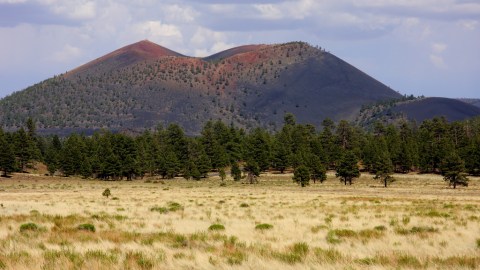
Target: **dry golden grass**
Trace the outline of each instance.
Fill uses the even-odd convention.
[[[218,178],[201,181],[147,179],[134,181],[108,182],[70,178],[57,178],[29,175],[15,175],[10,179],[0,179],[0,269],[274,269],[480,269],[480,178],[472,178],[468,188],[449,189],[440,176],[426,175],[396,175],[397,181],[386,189],[366,174],[351,186],[344,186],[330,173],[327,182],[303,188],[292,182],[291,175],[267,174],[260,177],[258,184],[252,185],[227,181],[226,186],[221,186]],[[108,187],[112,195],[107,199],[101,193]]]

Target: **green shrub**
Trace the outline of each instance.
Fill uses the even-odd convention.
[[[438,232],[438,229],[433,227],[425,226],[418,226],[420,227],[415,226],[410,229],[408,229],[400,227],[395,228],[395,232],[398,234],[402,235],[415,234],[421,234]]]
[[[21,231],[19,232],[32,231],[37,231],[39,230],[39,226],[37,224],[33,223],[24,223],[26,224],[22,224],[19,229]]]
[[[109,188],[107,188],[103,191],[102,195],[108,198],[111,194],[111,190],[110,192]]]
[[[319,248],[315,248],[314,251],[315,256],[321,261],[324,262],[331,263],[335,263],[343,258],[342,254],[337,250],[332,248],[326,249]]]
[[[411,228],[410,232],[413,233],[417,233],[434,232],[438,232],[438,230],[437,228],[424,226],[416,227],[415,226]]]
[[[249,207],[249,204],[245,203],[242,203],[241,202],[240,207],[245,208]]]
[[[289,264],[294,264],[298,263],[302,261],[302,257],[298,254],[296,254],[292,252],[286,252],[284,253],[274,253],[273,256],[281,261],[282,261]]]
[[[308,244],[304,242],[299,242],[301,243],[295,243],[292,247],[292,252],[301,256],[304,257],[308,254],[309,248]]]
[[[374,230],[381,231],[385,231],[387,228],[383,225],[378,225],[380,226],[376,226],[375,225]]]
[[[273,228],[273,225],[265,223],[260,224],[256,225],[255,229],[258,230],[268,230]]]
[[[96,231],[96,229],[94,225],[92,224],[87,223],[85,224],[81,224],[77,226],[77,230],[87,231],[94,232]]]
[[[477,240],[476,238],[476,242],[477,248],[479,248],[480,250],[480,238],[478,238]]]
[[[160,207],[156,206],[151,208],[150,207],[150,211],[154,212],[158,212],[162,214],[167,213],[168,213],[168,209],[165,207]]]
[[[174,212],[179,210],[183,210],[184,209],[182,205],[176,202],[168,202],[167,207],[168,205],[168,211]]]
[[[236,250],[236,251],[227,254],[227,263],[231,265],[240,265],[245,259],[246,261],[246,254],[240,251]]]
[[[224,225],[220,224],[211,224],[213,225],[209,226],[208,230],[212,231],[216,231],[225,230],[225,229]]]

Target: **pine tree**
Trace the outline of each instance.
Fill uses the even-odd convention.
[[[454,190],[458,184],[459,185],[468,186],[469,179],[466,177],[464,161],[460,157],[454,150],[448,155],[446,156],[442,162],[441,167],[441,172],[444,177],[444,180],[448,182],[450,187],[453,185]]]
[[[226,173],[224,168],[220,168],[219,171],[219,176],[222,182],[226,179]]]
[[[27,134],[23,128],[20,128],[15,134],[14,138],[15,142],[15,147],[14,151],[19,163],[21,171],[25,173],[27,166],[31,165],[36,155],[36,145],[29,135]]]
[[[0,127],[0,169],[2,172],[2,177],[8,177],[9,174],[14,171],[15,167],[15,156],[13,151],[2,129]]]
[[[315,184],[317,182],[315,181],[320,181],[322,183],[326,180],[327,176],[326,175],[326,170],[319,157],[312,153],[308,153],[306,157],[306,165],[309,170],[310,174],[310,180],[311,178]]]
[[[241,179],[241,171],[239,166],[237,162],[235,162],[232,164],[231,171],[231,175],[235,182],[236,181],[240,181]]]
[[[385,139],[385,135],[381,135],[376,137],[373,141],[373,151],[372,162],[371,167],[369,171],[375,174],[374,179],[382,181],[385,187],[390,183],[394,181],[394,179],[391,175],[393,174],[393,165],[387,145],[387,143]]]
[[[293,179],[296,182],[302,186],[300,187],[304,187],[308,185],[309,185],[310,175],[310,171],[308,167],[304,165],[300,165],[299,167],[295,169]]]
[[[354,178],[356,178],[360,177],[360,172],[358,166],[358,160],[354,153],[351,151],[348,151],[344,152],[339,163],[337,167],[336,177],[339,177],[341,181],[343,181],[346,186],[347,182],[351,185]]]

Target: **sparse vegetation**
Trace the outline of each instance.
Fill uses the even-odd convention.
[[[225,229],[224,225],[220,224],[211,224],[213,225],[209,226],[208,230],[211,231],[221,231],[225,230]]]
[[[26,224],[22,224],[19,229],[21,231],[19,232],[33,231],[37,231],[39,230],[39,226],[37,224],[33,223],[24,223]]]
[[[267,223],[263,223],[261,224],[257,224],[255,227],[256,230],[261,230],[261,231],[265,230],[269,230],[273,228],[273,225]]]
[[[107,188],[103,191],[102,196],[103,196],[107,198],[111,195],[110,189],[108,188]]]
[[[177,178],[166,181],[161,187],[145,181],[125,181],[109,182],[57,177],[14,174],[12,178],[0,181],[0,190],[6,190],[2,197],[4,205],[0,226],[1,261],[4,269],[48,269],[81,268],[93,265],[101,269],[155,269],[170,266],[174,268],[191,267],[206,263],[205,267],[222,268],[236,267],[254,268],[261,264],[283,268],[346,268],[411,269],[424,268],[475,269],[479,262],[477,252],[480,248],[478,232],[472,229],[478,225],[478,178],[472,176],[469,188],[460,193],[446,187],[439,175],[395,175],[397,182],[389,189],[371,189],[372,175],[363,175],[356,179],[354,192],[342,182],[334,181],[335,175],[330,172],[322,185],[312,185],[306,190],[300,190],[292,180],[292,173],[262,174],[257,185],[232,182],[227,188],[219,187],[220,175],[204,181],[194,181]],[[113,201],[98,200],[98,192],[112,187],[122,200]],[[41,195],[24,202],[18,194],[36,194]],[[37,229],[14,229],[29,223],[36,224]],[[65,204],[77,204],[75,210],[59,206]],[[448,191],[449,197],[437,198]],[[166,211],[163,216],[152,212]],[[13,240],[16,246],[9,245]]]
[[[95,232],[96,230],[95,226],[94,225],[89,223],[84,223],[86,224],[81,224],[77,226],[77,229],[83,231]]]

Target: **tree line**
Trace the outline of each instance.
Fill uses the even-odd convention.
[[[480,118],[459,122],[450,123],[444,118],[427,119],[419,125],[406,121],[396,125],[385,125],[379,122],[369,131],[343,120],[337,123],[327,119],[323,121],[321,130],[317,130],[313,125],[297,123],[293,114],[285,114],[283,127],[277,132],[270,132],[262,128],[255,128],[248,132],[242,129],[227,125],[220,121],[210,121],[205,124],[199,136],[188,137],[179,125],[171,124],[166,127],[160,126],[136,136],[106,131],[100,131],[91,136],[74,133],[64,138],[56,136],[37,136],[34,120],[29,119],[24,127],[14,132],[5,132],[0,129],[0,168],[4,177],[14,172],[24,172],[36,162],[44,162],[50,175],[77,176],[107,180],[135,179],[147,176],[160,176],[167,179],[179,176],[197,180],[208,177],[208,172],[217,171],[223,180],[228,167],[234,181],[246,176],[252,183],[261,172],[272,170],[281,172],[294,171],[293,179],[303,186],[313,182],[326,180],[326,170],[336,170],[336,174],[345,185],[350,184],[364,172],[371,173],[386,186],[393,180],[392,173],[406,173],[414,171],[422,173],[439,173],[454,187],[468,184],[466,174],[480,176]]]

